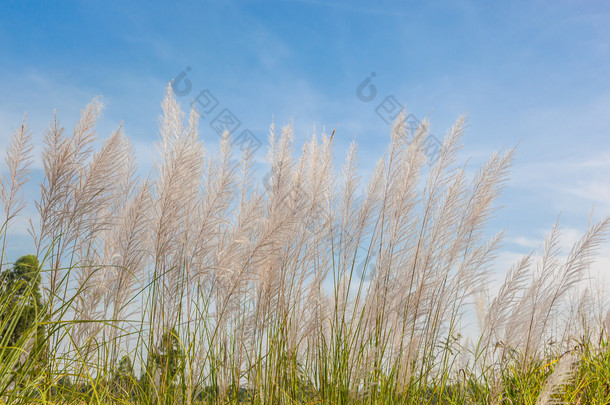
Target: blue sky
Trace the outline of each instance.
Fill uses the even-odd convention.
[[[430,2],[382,1],[227,1],[155,2],[3,1],[0,9],[0,152],[25,112],[35,141],[40,142],[55,108],[63,125],[69,128],[77,119],[79,110],[95,96],[102,95],[107,107],[99,131],[104,138],[124,120],[124,129],[135,145],[141,167],[150,167],[161,104],[167,83],[187,68],[193,91],[178,99],[186,106],[202,89],[210,90],[223,108],[229,108],[247,129],[264,141],[273,117],[278,126],[293,118],[299,145],[316,128],[336,129],[337,159],[341,161],[345,147],[357,134],[364,175],[373,166],[389,141],[389,127],[374,112],[384,96],[392,95],[417,117],[430,117],[433,131],[439,138],[464,111],[469,125],[462,154],[476,169],[494,150],[519,144],[511,180],[499,202],[503,206],[492,223],[492,230],[506,229],[505,257],[535,248],[561,211],[567,242],[584,229],[593,206],[596,218],[610,214],[610,3],[599,1]],[[369,103],[356,98],[356,87],[373,72],[377,97]],[[219,139],[206,120],[200,124],[204,141],[213,149]],[[36,199],[40,164],[27,191]]]

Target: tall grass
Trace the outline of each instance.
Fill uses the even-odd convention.
[[[514,150],[493,154],[471,179],[458,159],[465,119],[461,117],[446,135],[438,161],[428,168],[423,148],[429,127],[426,121],[412,134],[400,116],[391,129],[389,146],[368,181],[361,180],[356,143],[351,144],[340,173],[335,173],[333,137],[313,135],[296,158],[293,153],[294,134],[291,126],[270,130],[265,188],[255,182],[254,157],[247,152],[235,158],[228,132],[223,136],[218,152],[208,157],[197,128],[198,116],[193,110],[187,119],[167,88],[154,171],[140,179],[131,146],[120,127],[95,151],[95,126],[103,108],[97,99],[84,109],[71,135],[55,119],[46,133],[42,157],[44,172],[40,197],[34,204],[40,217],[30,228],[40,267],[45,307],[36,312],[36,321],[15,341],[8,341],[20,311],[36,291],[17,294],[2,286],[0,327],[0,399],[5,402],[178,403],[227,403],[278,404],[301,403],[548,403],[558,400],[587,403],[610,400],[606,376],[610,368],[604,303],[591,304],[586,295],[570,308],[568,299],[579,288],[610,225],[609,218],[593,224],[569,252],[561,252],[559,225],[552,228],[540,253],[527,255],[512,268],[495,297],[490,297],[489,286],[503,234],[491,235],[485,228],[495,209],[493,203],[507,180]],[[7,148],[8,175],[2,178],[0,196],[6,214],[2,229],[2,271],[11,268],[5,253],[9,226],[25,205],[20,189],[28,181],[31,143],[25,120]],[[465,338],[464,314],[477,312],[480,329],[474,342]],[[44,325],[40,344],[32,345],[31,338]]]

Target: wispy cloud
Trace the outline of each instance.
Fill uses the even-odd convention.
[[[370,7],[367,5],[360,5],[353,1],[349,2],[316,0],[281,0],[285,3],[298,3],[302,4],[328,8],[355,13],[363,14],[378,15],[402,17],[408,14],[397,7],[387,7],[382,3],[377,3],[375,7]]]

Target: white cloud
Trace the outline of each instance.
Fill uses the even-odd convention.
[[[565,187],[564,190],[576,197],[598,203],[605,207],[610,206],[610,182],[599,179],[593,179],[595,180],[581,181],[574,185]]]

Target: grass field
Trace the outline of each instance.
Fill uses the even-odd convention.
[[[88,105],[70,134],[56,120],[47,131],[42,156],[44,175],[38,200],[25,200],[21,189],[29,179],[32,148],[26,122],[16,130],[7,153],[0,195],[5,215],[2,230],[0,317],[0,403],[76,403],[425,404],[599,404],[610,403],[609,313],[602,293],[585,289],[589,269],[608,231],[609,218],[592,224],[568,253],[560,250],[560,225],[550,229],[543,247],[517,261],[492,297],[489,286],[497,275],[494,265],[503,234],[491,235],[486,226],[496,209],[493,203],[508,177],[514,150],[494,154],[472,177],[457,157],[465,122],[461,117],[445,138],[438,160],[429,168],[423,146],[429,129],[426,121],[412,134],[400,117],[393,126],[387,151],[367,181],[360,178],[357,145],[350,146],[340,170],[334,165],[333,136],[312,137],[295,158],[292,128],[270,129],[267,180],[263,188],[256,183],[253,156],[232,146],[227,133],[218,152],[208,157],[197,131],[198,116],[194,111],[186,118],[169,90],[163,105],[157,160],[152,174],[140,178],[132,147],[120,128],[95,151],[95,125],[102,111],[97,100]],[[21,258],[6,257],[6,246],[12,242],[10,228],[26,204],[37,207],[30,231],[36,250]],[[479,320],[475,334],[464,326],[468,313]]]

